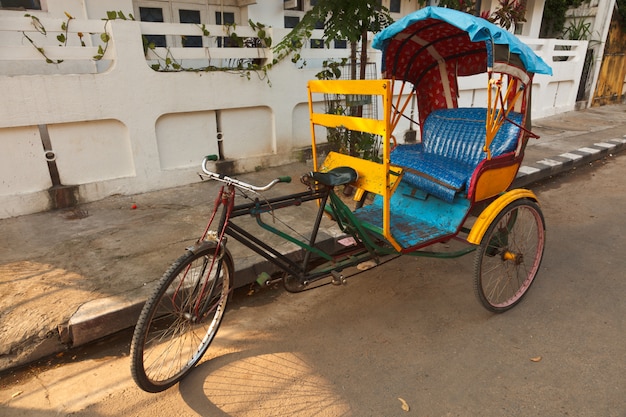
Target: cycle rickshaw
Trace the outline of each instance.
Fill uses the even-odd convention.
[[[372,45],[383,52],[383,79],[350,81],[310,81],[308,85],[314,170],[302,177],[307,189],[299,193],[235,204],[235,193],[258,194],[289,178],[278,178],[263,187],[255,186],[209,170],[212,158],[207,156],[201,164],[206,177],[223,182],[206,228],[197,241],[166,272],[140,314],[131,345],[131,368],[134,380],[144,391],[159,392],[180,381],[204,355],[222,322],[234,274],[234,261],[226,244],[226,237],[242,243],[282,270],[285,289],[296,293],[327,277],[336,284],[346,280],[342,272],[369,260],[375,264],[388,255],[458,257],[475,251],[474,286],[479,300],[489,311],[504,312],[517,304],[531,287],[540,266],[545,242],[545,223],[535,195],[526,189],[508,190],[520,166],[528,139],[534,136],[530,130],[530,100],[534,73],[551,74],[551,69],[514,35],[480,18],[448,9],[429,7],[409,15],[377,34]],[[315,126],[364,132],[381,138],[380,163],[333,151],[323,158],[319,153]],[[262,219],[283,208],[317,203],[319,208],[307,241],[275,229]],[[315,104],[324,93],[344,96],[346,109],[350,100],[375,100],[382,109],[382,118],[371,118],[339,112],[320,112]],[[483,74],[488,85],[483,97],[486,107],[459,107],[459,77]],[[260,227],[301,247],[299,259],[286,256],[237,222],[241,216],[254,217]],[[393,133],[411,101],[416,99],[421,139],[415,143],[396,144]],[[325,216],[332,218],[349,242],[331,253],[318,247],[316,239],[320,223]],[[346,205],[336,190],[348,184],[356,188],[354,209]],[[449,252],[431,251],[435,244],[452,240],[464,242],[463,248]]]

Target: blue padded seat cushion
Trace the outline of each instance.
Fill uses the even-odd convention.
[[[401,166],[404,168],[403,180],[414,187],[423,190],[444,200],[451,202],[457,192],[461,191],[464,187],[468,179],[472,174],[475,167],[473,165],[435,154],[428,154],[414,148],[421,147],[421,143],[417,145],[400,145],[392,154],[391,160],[393,164]],[[409,149],[402,149],[396,153],[400,147]]]
[[[483,150],[486,133],[485,122],[487,108],[458,108],[456,109],[445,109],[433,111],[427,118],[422,127],[422,143],[411,145],[398,145],[391,154],[391,163],[406,168],[402,179],[410,185],[451,203],[457,193],[468,188],[474,170],[487,155]],[[516,150],[520,128],[508,121],[503,124],[491,144],[492,158]],[[508,118],[521,126],[522,114],[511,112]]]

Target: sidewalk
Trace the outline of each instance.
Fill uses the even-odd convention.
[[[134,325],[141,306],[155,281],[159,279],[168,266],[194,242],[204,225],[215,195],[216,182],[203,182],[182,187],[132,196],[116,196],[97,202],[82,205],[75,210],[47,212],[0,221],[0,372],[64,350],[69,346],[78,346]],[[530,140],[524,163],[513,187],[524,187],[540,180],[619,152],[626,149],[626,105],[615,105],[563,114],[535,121],[533,131],[541,136],[540,140]],[[269,195],[302,191],[303,187],[297,179],[310,168],[306,164],[296,163],[239,176],[243,180],[262,185],[279,176],[290,175],[295,180],[288,184],[279,184]],[[249,250],[230,241],[229,246],[235,260],[237,285],[252,282],[261,272],[269,272],[268,266]],[[299,232],[306,233],[315,204],[306,204],[293,210],[285,210],[281,220]],[[322,224],[321,233],[332,237],[338,233],[331,222]],[[283,252],[293,251],[294,245],[276,242],[275,248]]]

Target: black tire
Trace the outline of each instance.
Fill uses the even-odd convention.
[[[534,281],[541,263],[545,242],[545,224],[543,215],[539,207],[534,201],[527,199],[520,199],[509,204],[498,214],[483,237],[480,247],[476,253],[474,265],[474,286],[476,295],[484,307],[490,311],[500,313],[513,307],[520,302]]]
[[[207,242],[196,251],[188,251],[173,263],[160,280],[157,287],[144,306],[138,320],[131,343],[131,370],[133,378],[139,387],[145,391],[153,393],[162,391],[177,383],[192,370],[206,352],[221,324],[232,283],[234,270],[231,254],[224,248],[217,248],[216,242]]]

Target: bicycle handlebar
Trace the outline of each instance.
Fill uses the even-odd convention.
[[[231,184],[244,189],[257,192],[268,190],[278,183],[291,183],[291,176],[282,176],[273,180],[265,186],[256,186],[215,172],[209,171],[206,166],[207,162],[212,161],[217,161],[218,157],[215,155],[206,155],[203,160],[201,166],[203,173],[210,178],[227,184]]]

